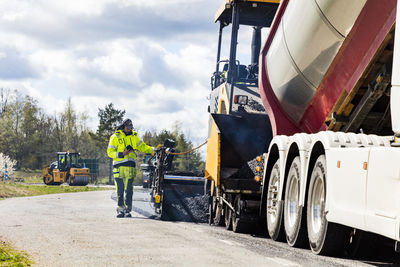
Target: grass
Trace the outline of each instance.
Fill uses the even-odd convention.
[[[23,170],[14,171],[13,178],[14,182],[22,182],[30,184],[41,184],[43,183],[42,170],[23,169]],[[142,185],[142,174],[140,169],[138,167],[137,172],[137,174],[134,180],[134,185]],[[109,177],[107,176],[102,176],[97,178],[96,184],[102,184],[104,185],[109,184]],[[112,179],[112,184],[114,184],[114,179]]]
[[[15,183],[6,182],[8,183],[0,182],[0,200],[2,199],[14,197],[31,196],[50,194],[64,193],[81,192],[91,191],[106,190],[110,190],[110,188],[95,187],[81,186],[52,186],[30,185]]]
[[[24,170],[14,171],[14,172],[13,176],[16,181],[22,181],[26,183],[43,183],[42,172],[41,170],[30,170],[26,169],[28,170]]]
[[[42,170],[23,169],[23,170],[14,171],[13,178],[14,182],[22,182],[26,183],[31,184],[43,183],[43,179]],[[108,175],[107,177],[103,176],[105,177],[98,177],[96,182],[95,180],[95,184],[109,184],[109,179]],[[111,183],[114,183],[113,179]]]
[[[4,242],[0,242],[0,266],[14,266],[18,267],[21,266],[31,266],[33,263],[33,261],[29,259],[28,255],[24,252],[16,250],[9,245]]]

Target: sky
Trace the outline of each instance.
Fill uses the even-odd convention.
[[[0,88],[15,89],[24,94],[34,97],[46,113],[53,115],[62,112],[69,97],[76,112],[85,114],[89,117],[88,126],[95,131],[98,125],[97,110],[112,102],[115,108],[126,111],[126,116],[132,119],[134,126],[139,132],[139,136],[147,130],[153,131],[170,130],[177,121],[180,125],[182,130],[195,145],[202,143],[206,140],[208,132],[208,116],[207,109],[210,90],[210,77],[215,68],[216,52],[219,25],[214,23],[214,15],[223,1],[217,0],[35,0],[0,0]],[[239,53],[249,59],[251,34],[245,34],[245,46],[239,46]],[[228,45],[229,37],[224,45]]]

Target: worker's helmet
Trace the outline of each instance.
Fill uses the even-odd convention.
[[[123,125],[129,129],[133,129],[133,125],[131,120],[128,118],[123,121]]]

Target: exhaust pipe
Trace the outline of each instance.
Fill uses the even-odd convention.
[[[251,65],[258,65],[258,60],[260,52],[261,44],[261,27],[253,27],[252,41],[251,48]]]

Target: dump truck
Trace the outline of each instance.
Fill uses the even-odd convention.
[[[42,171],[43,181],[46,185],[59,185],[63,183],[67,183],[71,186],[84,186],[88,184],[90,180],[90,169],[82,167],[79,163],[79,153],[67,152],[57,152],[57,161],[51,163],[49,167],[45,167]]]
[[[205,176],[211,186],[209,207],[210,223],[222,225],[235,231],[243,231],[254,222],[274,240],[287,242],[292,247],[309,247],[314,254],[333,255],[342,253],[344,249],[354,250],[361,244],[364,237],[372,233],[389,239],[399,252],[400,230],[400,213],[398,196],[400,184],[400,24],[395,22],[400,15],[396,0],[302,0],[262,1],[225,0],[214,18],[219,25],[219,32],[216,69],[212,76],[209,111],[210,115]],[[239,25],[242,30],[248,26],[253,28],[251,63],[247,66],[241,64],[237,57]],[[229,58],[221,60],[223,28],[231,24],[230,34]],[[269,27],[268,35],[262,49],[260,45],[260,29]]]

